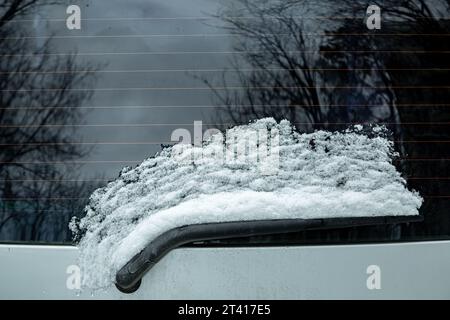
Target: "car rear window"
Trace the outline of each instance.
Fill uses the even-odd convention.
[[[409,224],[346,228],[212,242],[207,244],[349,243],[364,241],[390,241],[446,239],[450,236],[450,146],[450,5],[448,1],[366,1],[148,0],[97,0],[49,2],[44,0],[13,0],[0,5],[0,194],[0,242],[72,242],[72,235],[68,227],[71,216],[82,217],[91,192],[117,177],[122,168],[137,165],[166,146],[175,144],[174,133],[179,129],[188,129],[192,142],[207,129],[223,130],[262,118],[287,119],[301,132],[310,133],[318,130],[341,131],[353,126],[385,125],[398,155],[393,163],[406,180],[409,189],[418,191],[424,199],[420,212],[425,220]]]

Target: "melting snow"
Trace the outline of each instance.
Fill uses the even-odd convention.
[[[185,161],[199,154],[212,154],[225,147],[223,140],[212,138],[201,146],[177,144],[144,161],[136,167],[123,169],[118,178],[92,193],[86,212],[86,216],[79,221],[72,221],[70,229],[83,235],[79,243],[80,253],[80,264],[83,274],[83,285],[93,288],[107,287],[114,281],[115,273],[132,257],[143,249],[148,242],[171,228],[188,224],[249,220],[273,219],[416,215],[423,201],[418,193],[408,190],[405,181],[391,162],[395,155],[392,142],[379,134],[383,131],[377,128],[369,138],[360,127],[342,132],[319,131],[309,134],[298,134],[287,120],[277,122],[269,117],[243,126],[238,126],[228,130],[236,136],[247,136],[249,132],[264,129],[279,133],[279,147],[275,149],[279,157],[275,174],[267,175],[259,166],[252,163],[229,163],[217,157],[206,157],[199,161]]]

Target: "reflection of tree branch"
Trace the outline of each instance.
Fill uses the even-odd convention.
[[[9,214],[7,217],[3,218],[0,222],[0,230],[2,230],[2,229],[8,222],[9,221],[15,218],[16,216],[16,214],[12,213],[14,214]]]
[[[307,4],[313,1],[294,0],[281,4],[277,1],[237,0],[232,7],[217,16],[226,23],[226,28],[236,38],[233,48],[241,54],[233,56],[232,73],[224,73],[220,79],[209,78],[204,80],[220,103],[228,107],[220,116],[238,123],[269,116],[279,120],[286,118],[293,122],[301,121],[311,124],[306,126],[296,125],[299,130],[322,129],[339,130],[344,128],[330,123],[387,123],[393,134],[396,150],[403,156],[422,158],[436,158],[448,153],[449,149],[445,147],[436,148],[436,144],[416,144],[415,141],[441,139],[445,141],[450,139],[450,131],[447,127],[437,129],[402,125],[403,122],[443,121],[449,119],[448,106],[442,107],[450,98],[447,90],[432,89],[403,90],[398,87],[423,85],[436,86],[449,85],[448,72],[443,72],[450,68],[448,56],[442,53],[450,51],[450,43],[440,37],[397,37],[396,33],[448,34],[450,30],[447,17],[450,12],[450,0],[427,1],[423,0],[391,0],[370,2],[381,7],[383,16],[382,28],[394,36],[388,37],[366,36],[362,37],[342,36],[346,34],[366,32],[362,23],[366,14],[367,0],[343,0],[337,5],[324,0],[326,6],[311,16],[343,17],[338,19],[303,22],[306,10],[317,10]],[[406,228],[413,234],[449,234],[448,202],[426,200],[422,212],[433,212],[424,223]],[[427,177],[439,176],[449,170],[444,162],[434,165],[406,161],[396,164],[404,175]],[[397,238],[405,231],[398,228],[382,227],[353,230],[359,236],[378,239],[383,236],[387,239]],[[423,194],[448,194],[448,188],[439,183],[426,184],[421,181],[408,181],[409,185]],[[308,27],[314,33],[325,33],[321,42],[310,40],[305,34]],[[220,87],[236,87],[236,82],[245,89],[240,95],[234,90],[215,90],[218,81]],[[257,86],[271,89],[253,90]],[[352,90],[340,90],[346,85]],[[341,237],[341,232],[331,236]],[[425,108],[420,103],[431,105]]]
[[[296,10],[301,9],[302,14],[308,12],[308,8],[298,6],[304,1],[274,2],[266,2],[262,5],[254,0],[238,0],[240,6],[229,11],[225,10],[219,17],[226,23],[226,27],[237,39],[234,50],[243,53],[233,61],[233,72],[235,79],[244,90],[241,94],[227,90],[223,93],[214,90],[214,82],[210,79],[204,79],[221,103],[225,103],[228,107],[228,115],[233,121],[245,122],[255,117],[271,116],[278,119],[288,118],[293,122],[300,121],[310,125],[298,125],[304,129],[316,128],[323,118],[320,108],[322,92],[319,88],[320,75],[321,71],[317,68],[319,60],[314,48],[318,48],[318,40],[307,38],[303,32],[305,25],[292,15],[300,13]],[[226,77],[223,76],[221,86],[227,87]],[[239,104],[246,105],[246,108],[237,108]],[[249,15],[252,19],[239,19]]]
[[[77,87],[88,87],[93,80],[92,73],[95,69],[89,65],[82,65],[83,72],[79,72],[80,66],[75,62],[76,54],[69,55],[62,58],[48,54],[51,49],[52,37],[36,49],[33,44],[21,37],[23,28],[17,27],[11,28],[7,23],[24,16],[35,7],[56,2],[44,0],[22,0],[0,1],[0,67],[0,142],[3,146],[0,153],[0,168],[3,180],[0,186],[1,198],[34,198],[40,201],[25,200],[19,203],[11,202],[9,212],[0,213],[0,231],[8,225],[18,234],[12,238],[26,240],[46,237],[55,240],[68,240],[67,223],[73,213],[67,213],[68,208],[76,209],[76,213],[82,211],[83,201],[73,201],[63,204],[48,200],[60,197],[80,197],[87,196],[92,186],[83,182],[66,185],[63,181],[76,176],[74,167],[59,167],[44,162],[55,160],[61,161],[75,159],[85,156],[91,149],[70,143],[79,139],[77,129],[68,125],[82,122],[85,115],[78,106],[93,94],[88,90],[83,92],[68,90]],[[63,214],[53,216],[45,214],[50,211],[63,211]],[[34,161],[42,161],[39,165],[33,164]],[[45,90],[51,87],[58,90]],[[59,124],[52,128],[51,124]]]
[[[0,28],[9,21],[22,14],[26,13],[28,9],[32,8],[39,0],[3,0],[0,4],[0,10],[2,10],[2,14],[0,18]]]

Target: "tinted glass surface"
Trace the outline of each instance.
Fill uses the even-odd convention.
[[[354,242],[359,241],[412,240],[448,238],[450,231],[450,146],[450,26],[450,3],[444,0],[372,1],[381,8],[382,22],[380,30],[369,30],[366,25],[367,1],[175,0],[107,0],[59,2],[51,4],[38,0],[12,0],[0,2],[0,206],[0,241],[66,242],[72,239],[67,226],[71,216],[81,216],[89,194],[98,187],[115,178],[123,166],[134,166],[171,143],[171,133],[178,128],[193,129],[194,121],[202,121],[203,129],[213,128],[224,129],[256,119],[271,116],[278,120],[289,119],[302,133],[322,129],[333,131],[343,130],[353,124],[383,124],[389,129],[399,155],[394,164],[407,180],[409,188],[418,190],[426,201],[420,210],[425,219],[422,223],[306,232],[296,234],[250,239],[254,243]],[[73,12],[67,13],[68,6],[76,4],[80,7],[81,29],[68,29]]]

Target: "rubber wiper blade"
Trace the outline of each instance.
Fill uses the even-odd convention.
[[[424,221],[422,216],[385,216],[383,217],[339,218],[313,219],[291,219],[269,220],[240,221],[232,222],[211,223],[187,225],[172,229],[162,234],[147,245],[141,252],[137,254],[125,265],[116,273],[116,287],[121,291],[125,293],[131,293],[135,291],[139,288],[142,277],[157,263],[168,253],[172,250],[189,243],[200,241],[216,240],[289,233],[307,230],[312,230],[346,228],[360,226],[394,224]]]

